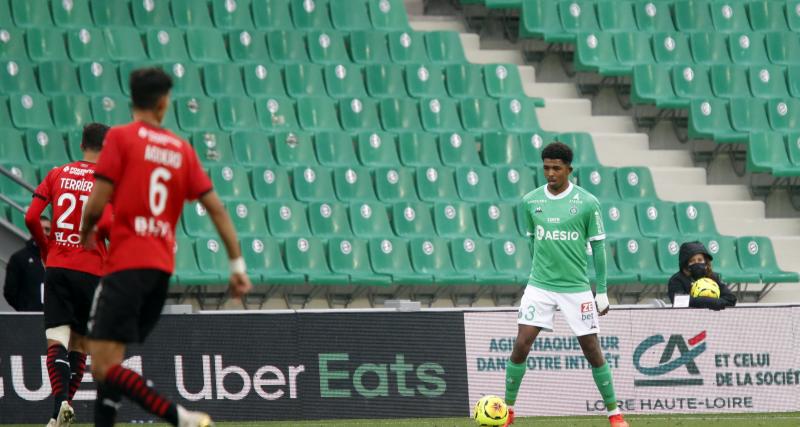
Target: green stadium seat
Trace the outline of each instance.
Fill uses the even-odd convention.
[[[491,132],[483,135],[481,149],[483,164],[487,166],[494,167],[509,165],[514,165],[519,166],[523,164],[523,160],[519,140],[517,134],[501,132]]]
[[[28,158],[32,163],[42,165],[58,165],[63,164],[69,161],[63,136],[60,132],[53,130],[30,130],[26,132],[25,140]]]
[[[293,169],[292,176],[295,197],[300,201],[308,202],[319,201],[330,201],[335,200],[335,195],[331,173],[331,169],[317,166],[298,166]]]
[[[24,30],[11,27],[5,28],[0,25],[0,60],[21,60],[27,58],[27,53],[24,35],[25,34]]]
[[[791,163],[796,166],[800,168],[800,135],[796,132],[791,132],[786,134],[788,155]]]
[[[468,204],[461,202],[441,201],[434,204],[433,211],[433,216],[436,230],[436,234],[440,237],[451,238],[455,238],[467,236],[474,236],[478,235],[473,214],[472,207]]]
[[[13,18],[8,0],[0,0],[0,26],[5,27],[14,27],[17,25],[13,22]]]
[[[743,98],[732,99],[729,106],[730,110],[731,125],[736,131],[743,132],[748,132],[762,130],[769,130],[769,122],[766,110],[766,102],[758,99]]]
[[[673,273],[679,270],[679,256],[680,244],[678,240],[676,240],[676,236],[660,237],[655,242],[657,263],[661,271],[667,273]]]
[[[458,273],[472,275],[475,282],[481,285],[504,284],[512,284],[516,283],[516,276],[512,273],[504,271],[500,272],[496,270],[492,260],[489,240],[481,239],[475,239],[467,237],[460,237],[450,241],[454,267]]]
[[[784,67],[773,65],[765,65],[753,66],[748,70],[748,75],[750,79],[750,92],[752,92],[754,97],[771,99],[785,97],[789,95],[786,85],[786,78],[784,75]]]
[[[244,29],[253,28],[253,20],[250,13],[251,0],[238,0],[234,1],[228,0],[211,0],[211,7],[214,26],[220,29]]]
[[[283,166],[296,166],[313,165],[317,163],[312,142],[312,138],[311,134],[303,132],[281,132],[274,135],[274,145],[275,157],[278,163]]]
[[[569,0],[563,0],[558,2],[558,9],[561,25],[564,31],[571,33],[599,31],[599,27],[594,6],[594,2],[586,0],[577,1]],[[548,35],[545,33],[545,40],[548,40]],[[574,37],[569,41],[574,41]],[[556,42],[561,40],[552,40]]]
[[[217,114],[219,123],[221,129],[230,131],[239,130],[255,129],[259,128],[259,121],[253,101],[250,98],[242,96],[224,96],[217,99]]]
[[[691,35],[689,41],[695,64],[711,65],[718,64],[727,64],[732,63],[727,50],[728,42],[728,36],[724,34],[711,32],[704,32],[700,33],[695,33]]]
[[[307,34],[309,56],[312,62],[323,64],[339,64],[350,61],[345,45],[344,36],[340,33],[329,31],[312,31]]]
[[[403,67],[399,65],[387,64],[373,64],[365,66],[366,82],[366,86],[367,90],[372,97],[381,98],[388,98],[405,97],[406,91],[403,81]]]
[[[27,162],[25,151],[25,140],[22,132],[12,129],[2,129],[3,136],[3,142],[0,146],[0,165],[4,166],[8,163],[14,163]]]
[[[424,132],[406,132],[398,134],[398,141],[399,157],[402,165],[415,167],[420,166],[437,166],[441,164],[438,151],[436,136],[430,133]]]
[[[789,30],[796,32],[800,30],[800,14],[797,13],[797,2],[794,0],[787,0],[785,5],[786,17],[787,22]]]
[[[597,17],[600,29],[605,32],[618,33],[624,34],[634,32],[638,30],[634,14],[633,2],[627,1],[603,1],[597,3]]]
[[[351,33],[350,38],[350,45],[349,43],[351,57],[354,62],[360,64],[382,64],[391,62],[386,38],[386,34],[378,31],[356,31]]]
[[[491,247],[492,251],[492,258],[497,271],[505,272],[510,274],[514,274],[516,283],[521,284],[527,283],[530,274],[532,257],[529,244],[527,240],[517,238],[515,239],[499,239],[492,241]]]
[[[314,141],[315,151],[320,164],[324,166],[349,166],[359,164],[354,149],[353,141],[350,134],[337,131],[324,131],[317,134]]]
[[[581,168],[577,171],[578,181],[581,187],[587,190],[601,201],[606,202],[617,202],[620,198],[617,188],[616,176],[614,168],[595,165],[594,166]]]
[[[640,202],[636,204],[636,212],[641,233],[644,236],[649,238],[679,236],[674,210],[674,202],[656,200],[645,202]]]
[[[670,4],[663,2],[653,2],[650,0],[636,0],[634,7],[634,13],[639,30],[645,32],[670,32],[675,30],[675,26],[672,19],[669,8]]]
[[[113,26],[104,29],[109,56],[112,61],[118,61],[141,62],[146,60],[147,56],[138,31],[134,28],[120,27]]]
[[[653,64],[634,66],[631,93],[631,101],[635,104],[655,104],[662,108],[680,108],[683,103],[677,101],[670,79],[670,70],[668,66]]]
[[[79,87],[75,68],[70,62],[62,61],[56,61],[54,62],[46,62],[39,64],[39,82],[43,93],[47,95],[69,94],[73,94],[79,91]],[[27,80],[30,86],[21,90],[35,90],[35,82],[26,79],[32,79],[33,71],[27,65],[23,66],[26,74],[30,73],[30,76],[26,78],[17,74],[13,76],[8,73],[8,67],[11,63],[4,63],[4,67],[5,71],[0,78],[0,85],[6,90],[10,91],[16,89],[15,87]]]
[[[435,233],[429,205],[421,202],[400,202],[393,205],[391,209],[393,221],[394,232],[397,236],[407,238],[433,236]]]
[[[616,241],[616,254],[620,269],[625,273],[630,273],[638,276],[640,282],[647,284],[656,284],[663,285],[667,283],[673,272],[666,273],[662,271],[658,265],[656,254],[652,242],[647,239],[639,237],[631,237],[629,238],[621,238]]]
[[[172,18],[172,14],[170,10],[170,2],[164,1],[131,1],[132,18],[135,25],[140,28],[170,28],[175,25]]]
[[[407,15],[403,1],[397,0],[368,0],[368,4],[371,23],[375,29],[388,31],[397,30],[406,30],[410,28]]]
[[[497,193],[492,168],[480,167],[460,167],[456,169],[456,181],[459,194],[462,200],[469,201],[497,200]]]
[[[713,268],[714,272],[721,275],[723,281],[727,283],[756,283],[760,281],[760,276],[758,272],[745,271],[740,267],[737,255],[736,238],[729,236],[712,236],[701,240],[713,258]]]
[[[380,113],[382,125],[385,130],[394,132],[408,130],[421,130],[422,128],[420,121],[420,113],[416,101],[409,99],[393,98],[395,99],[385,99],[380,102]]]
[[[208,173],[215,190],[221,199],[226,200],[235,200],[240,201],[245,200],[250,201],[253,197],[250,188],[249,179],[246,170],[229,166],[222,166],[217,165],[213,166],[208,166]]]
[[[503,126],[506,130],[520,132],[524,132],[537,129],[541,129],[536,113],[536,109],[540,104],[533,98],[524,97],[519,99],[515,98],[507,98],[498,100],[498,108]],[[491,131],[491,128],[486,129]]]
[[[14,21],[18,27],[28,28],[45,27],[51,27],[53,24],[50,14],[50,8],[47,0],[10,0],[11,10],[13,13]]]
[[[755,1],[747,4],[751,27],[755,31],[784,31],[788,30],[787,23],[783,10],[784,6],[783,2],[775,1]]]
[[[370,169],[362,167],[346,167],[343,166],[334,168],[333,172],[336,195],[339,199],[345,202],[356,202],[373,201],[377,200],[371,177]]]
[[[487,98],[470,98],[461,101],[460,108],[463,126],[467,130],[473,132],[486,132],[500,130],[502,127],[498,110],[498,101]]]
[[[417,188],[420,200],[429,202],[458,200],[459,196],[455,184],[453,168],[436,166],[420,167],[416,169],[416,176]]]
[[[66,40],[70,58],[74,61],[78,62],[107,60],[108,55],[105,38],[101,29],[91,28],[72,29],[66,33]]]
[[[175,268],[172,280],[172,283],[176,282],[180,286],[197,286],[218,284],[223,282],[220,274],[203,272],[199,269],[194,244],[194,239],[184,237],[175,239]]]
[[[675,210],[678,227],[682,234],[690,236],[719,235],[716,227],[711,209],[707,202],[681,202],[675,204]]]
[[[761,65],[769,63],[765,46],[765,42],[764,35],[760,33],[754,33],[732,33],[729,37],[729,50],[733,63],[741,65]]]
[[[350,223],[355,236],[370,238],[387,236],[391,235],[392,230],[386,208],[381,202],[352,202],[349,207]]]
[[[673,67],[671,72],[672,82],[675,92],[680,102],[688,106],[688,99],[708,98],[712,95],[708,74],[708,68],[702,65],[688,66],[682,66],[678,65]]]
[[[195,251],[197,256],[197,260],[200,271],[207,274],[215,274],[223,277],[227,274],[228,259],[222,243],[215,238],[199,238],[195,240]]]
[[[515,238],[518,234],[518,227],[515,218],[515,208],[516,204],[508,203],[498,203],[487,201],[476,204],[475,213],[478,233],[483,237],[502,238]]]
[[[351,131],[371,130],[380,129],[380,121],[378,115],[378,105],[376,101],[369,98],[347,98],[339,101],[339,112],[343,129]]]
[[[336,99],[359,97],[363,97],[367,95],[365,88],[365,79],[362,72],[362,68],[356,65],[350,64],[342,64],[334,65],[326,65],[323,72],[326,87],[329,96]]]
[[[314,202],[309,204],[308,208],[311,230],[314,236],[325,238],[353,236],[348,217],[347,205],[335,202],[324,201]]]
[[[620,195],[623,200],[634,201],[654,200],[658,199],[651,174],[649,169],[645,167],[621,167],[616,170],[618,188]]]
[[[328,241],[329,256],[332,272],[349,276],[351,284],[358,285],[381,286],[389,286],[392,281],[390,275],[379,275],[374,273],[371,266],[367,245],[367,241],[363,239],[343,238],[335,238]]]
[[[650,35],[646,33],[634,32],[625,32],[612,35],[617,59],[620,65],[632,68],[637,65],[648,64],[655,62],[650,41]],[[615,4],[612,2],[605,2],[599,4]]]
[[[266,45],[266,35],[263,31],[243,30],[232,30],[227,33],[228,44],[231,57],[233,61],[238,63],[245,62],[254,62],[265,61],[269,56]]]
[[[663,33],[655,33],[652,40],[655,60],[659,63],[666,64],[688,64],[693,62],[688,42],[687,36],[680,33],[672,33],[667,32]]]
[[[200,131],[192,134],[191,138],[193,147],[199,158],[203,164],[215,164],[230,165],[235,163],[230,141],[230,136],[227,132],[209,131]]]
[[[275,165],[276,161],[272,155],[270,139],[270,135],[260,131],[250,131],[244,130],[231,133],[231,144],[234,157],[237,163],[247,166],[270,165]]]
[[[572,150],[574,154],[572,165],[577,167],[586,166],[595,166],[600,164],[595,151],[593,140],[590,134],[585,132],[570,132],[566,133],[561,133],[558,138],[559,141],[569,146]]]
[[[800,42],[796,33],[788,32],[779,32],[777,33],[767,33],[765,39],[767,50],[767,54],[770,60],[773,64],[784,65],[800,65],[800,59],[796,56],[800,55]]]
[[[457,112],[458,104],[456,100],[445,98],[433,98],[431,99],[421,99],[419,102],[419,107],[422,120],[422,127],[429,132],[461,131],[462,126]]]
[[[765,237],[746,236],[737,238],[737,252],[740,265],[745,272],[751,272],[760,274],[762,282],[773,283],[798,282],[799,278],[797,272],[787,272],[781,270],[776,261],[771,241]]]
[[[603,200],[601,205],[601,209],[603,216],[603,222],[606,233],[610,238],[618,238],[632,236],[639,236],[639,228],[633,204],[625,201],[607,201]]]
[[[212,28],[213,24],[209,12],[208,2],[203,1],[199,2],[194,0],[171,0],[171,4],[172,16],[176,25],[181,28]]]
[[[307,1],[305,0],[290,0],[290,10],[293,20],[295,28],[302,30],[312,30],[316,29],[321,30],[331,29],[332,27],[329,12],[329,0],[323,0]]]
[[[492,97],[498,98],[511,97],[524,93],[518,67],[513,64],[486,64],[483,69],[483,73],[487,94]]]
[[[92,117],[88,98],[80,95],[56,95],[51,98],[54,122],[55,126],[59,129],[70,129],[81,128],[92,121]]]
[[[293,29],[294,27],[289,8],[289,0],[253,0],[252,5],[253,19],[257,28],[272,29]]]
[[[241,96],[245,95],[244,87],[241,68],[235,64],[228,63],[226,64],[209,64],[203,67],[203,72],[205,91],[209,96],[217,98],[227,96]]]
[[[443,164],[447,166],[477,166],[482,164],[478,156],[478,147],[473,134],[462,132],[455,132],[451,133],[443,133],[439,135],[439,151]]]
[[[212,99],[203,97],[175,97],[175,107],[179,124],[182,130],[187,131],[198,131],[217,127],[214,102]]]
[[[102,27],[131,27],[133,24],[130,7],[130,2],[126,0],[119,1],[115,0],[97,0],[92,2],[91,8],[95,25]]]
[[[519,36],[524,39],[529,38],[544,38],[549,42],[570,42],[575,40],[571,34],[564,32],[558,14],[557,3],[551,0],[530,0],[522,3],[522,11],[519,29]]]
[[[306,208],[304,204],[291,200],[286,200],[282,201],[271,201],[267,202],[267,219],[270,231],[273,236],[281,237],[304,236],[310,235],[310,231],[306,214]]]
[[[186,62],[189,58],[184,31],[179,29],[152,29],[147,31],[145,35],[146,44],[149,58],[154,61],[171,62],[169,61]]]
[[[39,62],[55,60],[68,60],[66,46],[63,32],[59,29],[44,27],[30,28],[27,31],[26,37],[29,57],[34,61]]]
[[[227,205],[227,209],[233,223],[234,227],[239,235],[248,236],[264,236],[269,234],[268,231],[265,216],[265,211],[264,207],[261,203],[248,201],[249,202],[239,202],[235,204],[232,203]]]
[[[388,203],[410,201],[418,200],[413,173],[407,168],[380,167],[375,170],[374,175],[376,186],[376,193],[379,200]]]
[[[83,153],[80,146],[82,142],[82,128],[80,129],[71,128],[66,135],[66,146],[69,157],[72,161],[79,161],[83,159]],[[182,231],[180,227],[178,228]]]
[[[11,171],[12,174],[30,184],[34,187],[38,185],[39,181],[36,176],[36,167],[32,165],[25,159],[24,156],[18,160],[12,161],[3,161],[2,166]],[[0,175],[0,189],[4,195],[24,205],[29,204],[31,199],[31,193],[26,189],[4,175]],[[20,139],[20,147],[22,147],[22,143]]]
[[[190,62],[184,62],[166,63],[158,65],[135,62],[122,62],[119,68],[120,80],[122,83],[122,92],[126,95],[130,95],[129,80],[130,73],[134,70],[146,66],[158,66],[164,70],[172,78],[173,84],[171,95],[174,97],[195,96],[204,94],[204,90],[201,82],[199,66]]]
[[[240,241],[243,256],[248,267],[247,272],[255,284],[272,284],[293,285],[305,283],[305,276],[302,274],[288,272],[282,259],[282,251],[278,240],[270,239],[264,239],[260,237],[243,237]]]
[[[324,81],[322,75],[322,66],[314,64],[288,64],[285,71],[287,92],[290,96],[295,98],[307,96],[325,96],[326,92]]]
[[[271,97],[267,98],[261,98],[256,100],[256,111],[262,128],[267,130],[276,131],[281,131],[298,129],[299,125],[295,109],[295,103],[291,99],[282,97]]]
[[[209,237],[216,236],[217,234],[216,230],[205,208],[198,202],[191,202],[183,211],[182,220],[185,231],[188,236],[195,237]]]
[[[787,84],[789,92],[792,97],[800,97],[800,66],[788,66],[787,69]]]
[[[372,25],[368,14],[368,10],[364,1],[358,1],[357,3],[352,0],[330,0],[329,4],[330,12],[330,16],[333,27],[340,31],[353,31],[372,30]]]
[[[483,67],[477,64],[462,63],[447,66],[445,70],[446,76],[446,84],[450,96],[458,98],[481,98],[487,96],[483,79]]]
[[[400,164],[398,157],[395,138],[393,134],[372,132],[374,133],[359,133],[357,140],[358,152],[361,163],[365,166],[373,167],[390,166],[395,166]]]
[[[306,274],[308,283],[322,285],[343,285],[349,283],[349,278],[347,274],[333,273],[328,264],[324,242],[320,239],[316,237],[294,237],[286,239],[285,247],[287,267],[291,272]]]
[[[777,133],[757,132],[750,134],[747,151],[747,170],[752,173],[768,173],[776,177],[781,177],[800,176],[800,167],[794,165],[790,162],[783,136]]]
[[[715,96],[721,98],[732,98],[749,97],[750,93],[748,84],[746,68],[735,65],[712,65],[710,69],[711,88]]]
[[[388,33],[387,38],[390,56],[393,62],[399,64],[419,64],[428,62],[428,58],[425,44],[424,33],[411,31],[398,31]]]
[[[522,151],[522,155],[525,163],[530,166],[542,166],[541,149],[558,138],[559,133],[538,130],[520,133],[520,142]]]
[[[186,42],[188,49],[189,57],[196,62],[228,62],[230,59],[225,46],[225,42],[223,33],[214,29],[189,29],[186,33]]]
[[[706,31],[712,28],[712,21],[709,6],[709,2],[704,0],[681,0],[674,3],[674,10],[675,28],[679,31],[689,33],[693,32]]]
[[[538,187],[537,180],[538,173],[535,169],[531,169],[523,167],[504,166],[496,169],[496,182],[500,199],[511,202],[518,202],[526,194],[532,191]]]
[[[78,68],[78,73],[80,81],[80,86],[85,94],[92,95],[122,95],[122,92],[118,75],[117,67],[112,63],[106,62],[94,62],[90,63],[81,63]],[[128,83],[127,78],[125,83]]]
[[[12,93],[35,92],[39,91],[35,76],[35,71],[33,65],[29,63],[20,63],[14,60],[10,60],[1,62],[2,71],[0,71],[0,88],[4,94]]]
[[[598,73],[605,76],[616,76],[629,75],[631,72],[631,66],[620,65],[614,49],[613,34],[609,33],[598,32],[596,33],[577,33],[576,38],[576,48],[574,56],[574,63],[575,71],[582,72],[591,72]]]
[[[286,95],[282,75],[283,69],[280,65],[248,64],[243,66],[245,88],[248,95],[255,97],[261,97],[278,96],[282,97]]]
[[[294,198],[289,178],[288,171],[284,168],[275,167],[271,166],[255,166],[251,172],[251,179],[255,198],[260,201],[293,200]]]
[[[703,139],[712,139],[719,143],[733,143],[740,142],[747,138],[745,134],[733,130],[729,118],[728,103],[723,100],[710,98],[706,100],[693,100],[689,107],[689,111],[688,134],[690,138]]]
[[[338,119],[337,108],[337,103],[333,100],[327,97],[308,97],[299,99],[297,104],[299,121],[302,128],[309,131],[330,131],[341,129]]]
[[[433,31],[425,34],[425,40],[429,58],[432,62],[440,64],[461,63],[466,62],[466,59],[460,37],[458,33],[450,31]]]
[[[421,274],[429,274],[434,276],[434,283],[444,285],[457,285],[470,284],[474,282],[474,278],[470,275],[456,272],[453,266],[447,240],[442,238],[421,237],[410,240],[409,246],[412,264],[415,271]]]
[[[369,250],[371,263],[374,271],[379,274],[390,275],[393,283],[403,285],[430,285],[433,281],[432,273],[418,273],[412,267],[409,255],[408,243],[405,239],[375,237],[369,240]]]
[[[53,20],[56,26],[66,28],[88,28],[94,26],[90,12],[88,0],[67,1],[59,0],[51,0],[50,3],[53,16]],[[29,7],[43,7],[43,2],[33,1],[35,2],[27,2]],[[43,10],[37,11],[37,15],[47,11],[45,5]]]
[[[9,96],[11,120],[15,127],[27,129],[41,129],[53,127],[53,123],[50,114],[48,104],[48,99],[42,95],[36,93],[15,94]]]
[[[793,131],[800,128],[800,100],[793,98],[779,98],[777,99],[770,99],[767,103],[767,113],[770,125],[772,129],[786,132]]]
[[[745,8],[745,2],[710,2],[710,7],[711,19],[715,30],[721,32],[728,33],[733,32],[750,31],[750,25]]]

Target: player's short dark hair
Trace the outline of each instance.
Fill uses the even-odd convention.
[[[110,128],[104,124],[98,123],[90,123],[84,126],[82,135],[81,148],[85,150],[100,152],[103,146],[105,136]]]
[[[132,101],[134,108],[145,110],[150,110],[155,108],[161,98],[169,93],[173,85],[171,77],[160,68],[151,67],[134,70],[130,75],[129,82]]]
[[[542,160],[547,159],[556,160],[560,159],[565,165],[570,165],[573,159],[573,153],[571,148],[567,145],[563,143],[555,141],[549,144],[542,150],[541,155]]]

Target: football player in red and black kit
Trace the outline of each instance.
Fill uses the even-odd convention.
[[[70,404],[83,378],[87,351],[85,339],[92,298],[102,273],[102,268],[107,252],[104,240],[110,220],[110,209],[106,209],[102,223],[104,232],[96,233],[97,239],[92,249],[85,249],[79,242],[79,228],[82,212],[95,183],[95,163],[101,151],[108,127],[97,122],[84,126],[81,144],[83,160],[69,163],[51,170],[34,192],[32,202],[25,215],[26,225],[41,252],[41,257],[46,267],[45,278],[44,314],[48,350],[46,362],[55,403],[53,413],[48,426],[69,426],[74,418],[74,411]],[[55,220],[48,237],[44,233],[39,218],[48,205],[52,205]]]
[[[102,278],[96,292],[89,324],[90,352],[92,359],[92,374],[99,384],[95,410],[95,426],[113,426],[117,407],[122,395],[134,400],[146,410],[175,425],[183,427],[206,426],[213,424],[207,414],[189,411],[160,395],[137,373],[122,366],[126,345],[143,341],[155,326],[163,307],[174,266],[175,228],[185,202],[197,199],[204,206],[223,240],[230,260],[230,293],[235,299],[248,292],[252,286],[248,277],[233,225],[192,147],[161,125],[168,107],[172,81],[166,73],[156,68],[145,68],[131,72],[130,83],[134,122],[114,127],[108,132],[95,174],[97,181],[85,207],[80,241],[92,244],[91,234],[107,203],[112,204],[114,219],[110,234],[110,247]]]

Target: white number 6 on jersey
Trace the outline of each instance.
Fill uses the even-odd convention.
[[[158,167],[151,172],[150,182],[149,199],[150,209],[153,216],[158,216],[165,211],[168,194],[168,189],[164,183],[171,179],[171,172],[167,169],[162,167]]]

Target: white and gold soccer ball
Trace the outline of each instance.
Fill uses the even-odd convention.
[[[692,297],[701,297],[720,298],[720,290],[719,286],[713,279],[706,277],[699,279],[692,283],[692,287],[690,292]]]
[[[491,427],[504,425],[508,417],[508,408],[503,399],[497,396],[488,395],[481,398],[474,407],[473,412],[473,418],[480,427]]]

